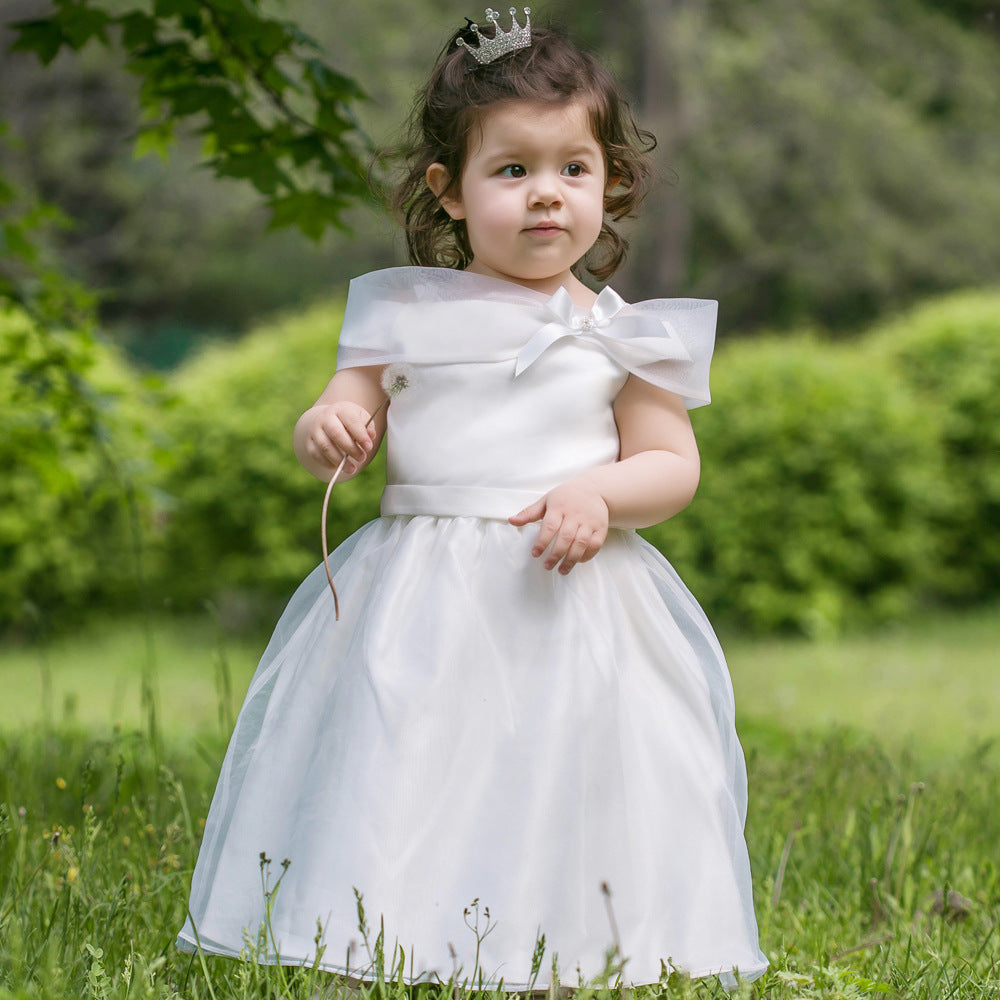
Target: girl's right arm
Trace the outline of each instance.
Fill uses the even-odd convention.
[[[293,435],[293,445],[296,456],[305,469],[321,481],[328,482],[345,456],[348,460],[338,481],[350,479],[368,464],[377,451],[386,428],[386,412],[383,406],[370,426],[368,421],[386,397],[380,383],[383,366],[347,368],[336,372],[315,404],[298,418]]]

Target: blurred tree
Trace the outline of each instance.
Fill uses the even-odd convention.
[[[658,168],[663,178],[636,228],[635,254],[614,283],[630,298],[677,293],[722,298],[726,327],[793,326],[804,319],[847,328],[938,289],[995,282],[1000,276],[1000,122],[997,118],[997,33],[987,30],[993,0],[897,0],[888,5],[781,0],[623,0],[613,15],[594,0],[558,0],[534,13],[535,21],[559,20],[611,62],[639,100],[639,115],[659,135]],[[388,222],[372,213],[343,216],[356,221],[354,238],[330,234],[319,249],[310,249],[287,235],[264,237],[256,198],[213,184],[209,171],[191,171],[202,138],[181,139],[172,165],[109,157],[138,126],[126,107],[139,101],[120,81],[129,78],[99,46],[71,64],[91,63],[48,95],[41,84],[60,73],[59,59],[23,86],[0,64],[0,104],[29,140],[22,183],[39,183],[78,225],[58,238],[81,278],[116,291],[102,306],[103,318],[148,327],[154,317],[170,315],[204,328],[243,328],[269,308],[311,297],[363,269],[400,262]],[[271,5],[313,38],[346,75],[364,81],[374,100],[356,108],[378,145],[393,139],[415,89],[447,34],[470,11],[467,0],[373,0],[332,10],[326,0],[274,0]],[[48,98],[69,105],[61,114],[44,111]],[[30,2],[9,0],[3,16]]]
[[[1000,2],[996,0],[926,0],[927,4],[944,12],[967,25],[995,32],[1000,32]]]
[[[294,226],[316,240],[330,227],[343,225],[343,212],[368,192],[363,160],[369,145],[357,122],[353,108],[364,96],[356,83],[323,60],[319,45],[293,22],[265,15],[256,0],[153,0],[152,4],[89,0],[54,0],[42,16],[16,22],[14,50],[34,53],[47,66],[64,49],[78,51],[91,42],[124,52],[126,68],[138,77],[143,123],[136,140],[137,151],[165,151],[171,145],[178,122],[194,120],[213,175],[248,181],[263,199],[274,227]],[[6,338],[0,356],[4,377],[20,391],[43,403],[44,416],[33,423],[30,434],[11,438],[22,445],[17,468],[57,469],[69,453],[93,447],[105,462],[107,475],[98,478],[102,489],[119,489],[128,521],[136,530],[139,520],[134,480],[116,454],[112,419],[105,413],[107,400],[89,378],[94,362],[95,313],[93,297],[49,259],[37,234],[44,222],[62,218],[35,193],[25,193],[0,174],[0,308],[9,303],[29,319],[14,337]],[[78,489],[74,477],[50,475],[39,478],[39,490],[56,493]],[[96,142],[88,152],[95,163],[107,159],[106,149]],[[107,204],[94,206],[103,223]],[[94,107],[83,101],[85,114]]]
[[[721,298],[728,327],[785,326],[817,321],[829,326],[851,326],[936,290],[1000,280],[1000,83],[996,35],[969,29],[934,3],[912,0],[877,6],[852,0],[834,6],[817,0],[761,0],[751,5],[728,0],[631,0],[617,21],[618,61],[640,98],[641,119],[660,137],[660,172],[670,179],[648,201],[628,282],[628,295],[689,294]]]
[[[33,52],[47,66],[65,48],[79,51],[90,42],[124,51],[126,68],[140,78],[139,97],[143,122],[136,139],[136,152],[167,151],[179,122],[194,120],[207,157],[206,164],[216,176],[247,180],[263,198],[275,227],[295,226],[316,240],[331,226],[341,226],[344,210],[368,193],[363,158],[368,147],[353,110],[363,95],[357,84],[321,58],[319,45],[293,22],[263,15],[256,0],[157,0],[152,4],[103,3],[99,0],[55,0],[46,16],[19,21],[10,26],[18,34],[12,50]],[[26,304],[24,285],[7,271],[0,293]],[[85,111],[109,107],[118,119],[124,117],[106,95],[104,102],[85,103]],[[108,159],[106,150],[94,145],[88,152],[97,163]],[[25,247],[14,245],[10,252],[26,263]]]
[[[60,208],[73,225],[52,229],[41,238],[68,272],[97,293],[101,324],[132,351],[162,367],[174,363],[192,339],[208,331],[234,332],[250,326],[277,307],[297,306],[331,281],[334,242],[329,235],[317,244],[294,229],[268,230],[268,211],[250,185],[218,183],[199,163],[202,140],[188,128],[179,128],[170,157],[132,155],[140,116],[136,79],[123,68],[121,55],[91,44],[78,53],[63,53],[45,68],[28,53],[12,53],[0,62],[0,117],[7,117],[13,149],[0,150],[0,172],[21,188]]]

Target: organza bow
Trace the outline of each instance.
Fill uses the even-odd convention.
[[[517,356],[515,378],[531,365],[551,346],[563,338],[574,336],[595,343],[624,368],[630,370],[664,360],[692,361],[688,351],[666,323],[648,314],[636,313],[619,314],[627,303],[608,286],[602,290],[588,315],[575,315],[572,299],[565,288],[560,287],[545,305],[546,310],[555,317],[532,336]]]

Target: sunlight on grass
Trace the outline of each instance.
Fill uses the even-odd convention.
[[[141,676],[148,657],[145,629],[140,619],[94,621],[82,633],[63,636],[42,647],[0,646],[0,688],[6,693],[0,701],[0,727],[8,731],[46,721],[71,724],[101,729],[120,722],[126,729],[142,727]],[[208,615],[197,617],[157,617],[152,624],[152,651],[158,721],[167,736],[230,726],[229,721],[220,718],[220,693],[228,682],[230,715],[234,718],[267,637],[226,637]]]
[[[997,737],[1000,713],[1000,608],[985,608],[977,612],[934,616],[909,625],[827,642],[790,638],[751,639],[738,637],[723,639],[733,677],[739,717],[753,725],[775,722],[785,730],[798,732],[844,726],[875,734],[892,747],[906,746],[932,756],[960,753],[974,743]],[[129,619],[92,623],[82,634],[60,637],[44,647],[0,646],[0,727],[10,732],[43,721],[48,711],[51,722],[102,728],[118,722],[129,729],[142,726],[140,680],[148,649],[141,621]],[[197,617],[157,617],[151,626],[158,719],[165,735],[175,736],[216,727],[228,735],[229,720],[239,705],[268,636],[227,637],[207,614]],[[220,710],[220,693],[228,686],[227,710]]]
[[[871,733],[894,746],[905,745],[924,756],[960,753],[974,743],[1000,737],[1000,609],[993,607],[970,612],[934,616],[911,624],[829,642],[791,639],[733,640],[725,643],[734,683],[738,713],[744,718],[778,721],[782,727],[797,731],[826,729],[833,725],[854,727]]]
[[[759,982],[730,995],[745,1000],[852,1000],[880,996],[933,1000],[995,1000],[1000,876],[996,861],[998,749],[985,747],[1000,713],[997,661],[1000,617],[992,608],[828,643],[782,639],[726,641],[736,685],[751,787],[747,832],[762,944],[773,965]],[[141,621],[94,622],[86,631],[34,648],[7,645],[0,656],[0,999],[83,995],[118,1000],[141,995],[153,1000],[347,997],[343,987],[314,968],[286,969],[249,961],[192,958],[175,951],[172,938],[184,919],[191,870],[231,723],[266,637],[230,638],[208,616],[156,618],[150,645]],[[658,986],[634,990],[635,1000],[722,1000],[719,984],[673,976]],[[151,650],[155,661],[155,697],[162,741],[146,738],[140,688]],[[355,1000],[414,1000],[418,993],[382,978],[353,994]],[[424,1000],[490,1000],[467,981],[423,989]],[[578,1000],[621,1000],[621,992],[609,983],[578,993]]]

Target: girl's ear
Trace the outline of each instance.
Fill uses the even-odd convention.
[[[446,193],[451,185],[451,177],[449,172],[443,164],[435,162],[429,166],[425,174],[426,183],[441,205],[452,219],[456,220],[465,218],[464,206],[460,196]]]

